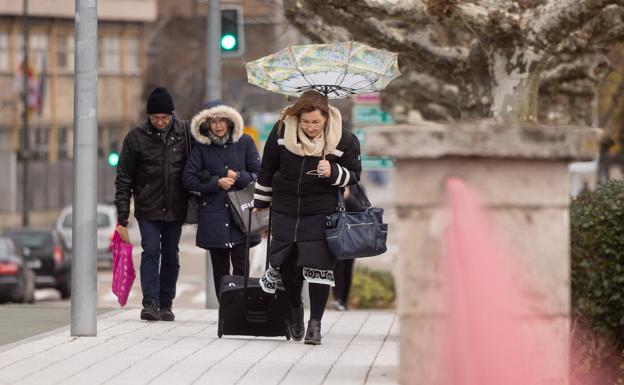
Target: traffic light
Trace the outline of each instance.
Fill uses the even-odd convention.
[[[222,56],[227,57],[237,57],[242,56],[244,49],[243,15],[242,8],[235,8],[221,9],[221,36],[220,43]]]
[[[107,159],[109,166],[113,167],[117,167],[120,157],[119,153],[114,151],[111,151],[108,156]]]

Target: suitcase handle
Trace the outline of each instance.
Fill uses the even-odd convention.
[[[244,281],[244,286],[245,292],[247,291],[250,265],[249,259],[250,245],[251,222],[252,214],[253,209],[251,208],[247,211],[249,212],[248,229],[246,237],[246,249],[244,271],[245,276]],[[267,247],[266,254],[265,271],[269,265],[269,255],[271,234],[272,216],[272,211],[269,207],[269,224],[267,238]]]

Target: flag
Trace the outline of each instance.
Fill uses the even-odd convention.
[[[19,95],[21,99],[24,94],[24,86],[23,81],[24,77],[24,73],[26,73],[27,79],[27,103],[28,111],[31,112],[37,109],[37,105],[39,98],[38,93],[40,88],[35,77],[34,71],[32,67],[26,66],[23,61],[13,79],[12,89],[14,94]]]

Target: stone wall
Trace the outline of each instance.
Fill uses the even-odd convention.
[[[447,310],[442,304],[442,292],[446,283],[440,275],[440,258],[445,225],[444,188],[447,177],[459,177],[477,192],[503,242],[516,258],[512,262],[522,280],[532,284],[525,294],[536,316],[526,314],[526,324],[538,336],[551,335],[551,339],[539,338],[544,341],[543,354],[560,358],[550,369],[549,377],[553,384],[567,384],[567,353],[570,306],[569,253],[569,185],[567,163],[574,159],[591,159],[596,153],[598,131],[576,127],[549,127],[506,125],[484,122],[450,125],[428,124],[371,129],[368,133],[366,151],[370,155],[390,155],[396,157],[398,183],[396,201],[399,220],[395,231],[399,231],[398,306],[401,325],[401,384],[435,385],[445,383],[439,364],[440,339]]]

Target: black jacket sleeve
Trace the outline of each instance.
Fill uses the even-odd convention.
[[[115,200],[115,204],[117,209],[118,221],[122,226],[127,226],[130,210],[130,202],[135,178],[136,164],[136,150],[133,138],[131,131],[124,139],[123,145],[117,170],[115,182],[116,187]]]
[[[331,168],[331,173],[330,177],[325,179],[329,184],[340,187],[344,187],[358,183],[362,169],[361,163],[359,139],[352,133],[345,131],[344,133],[349,135],[344,152],[337,162],[330,162]]]
[[[263,153],[262,160],[254,194],[254,207],[261,208],[265,208],[270,206],[272,199],[272,183],[274,174],[280,169],[280,151],[278,143],[278,139],[279,121],[274,126],[266,142]]]

